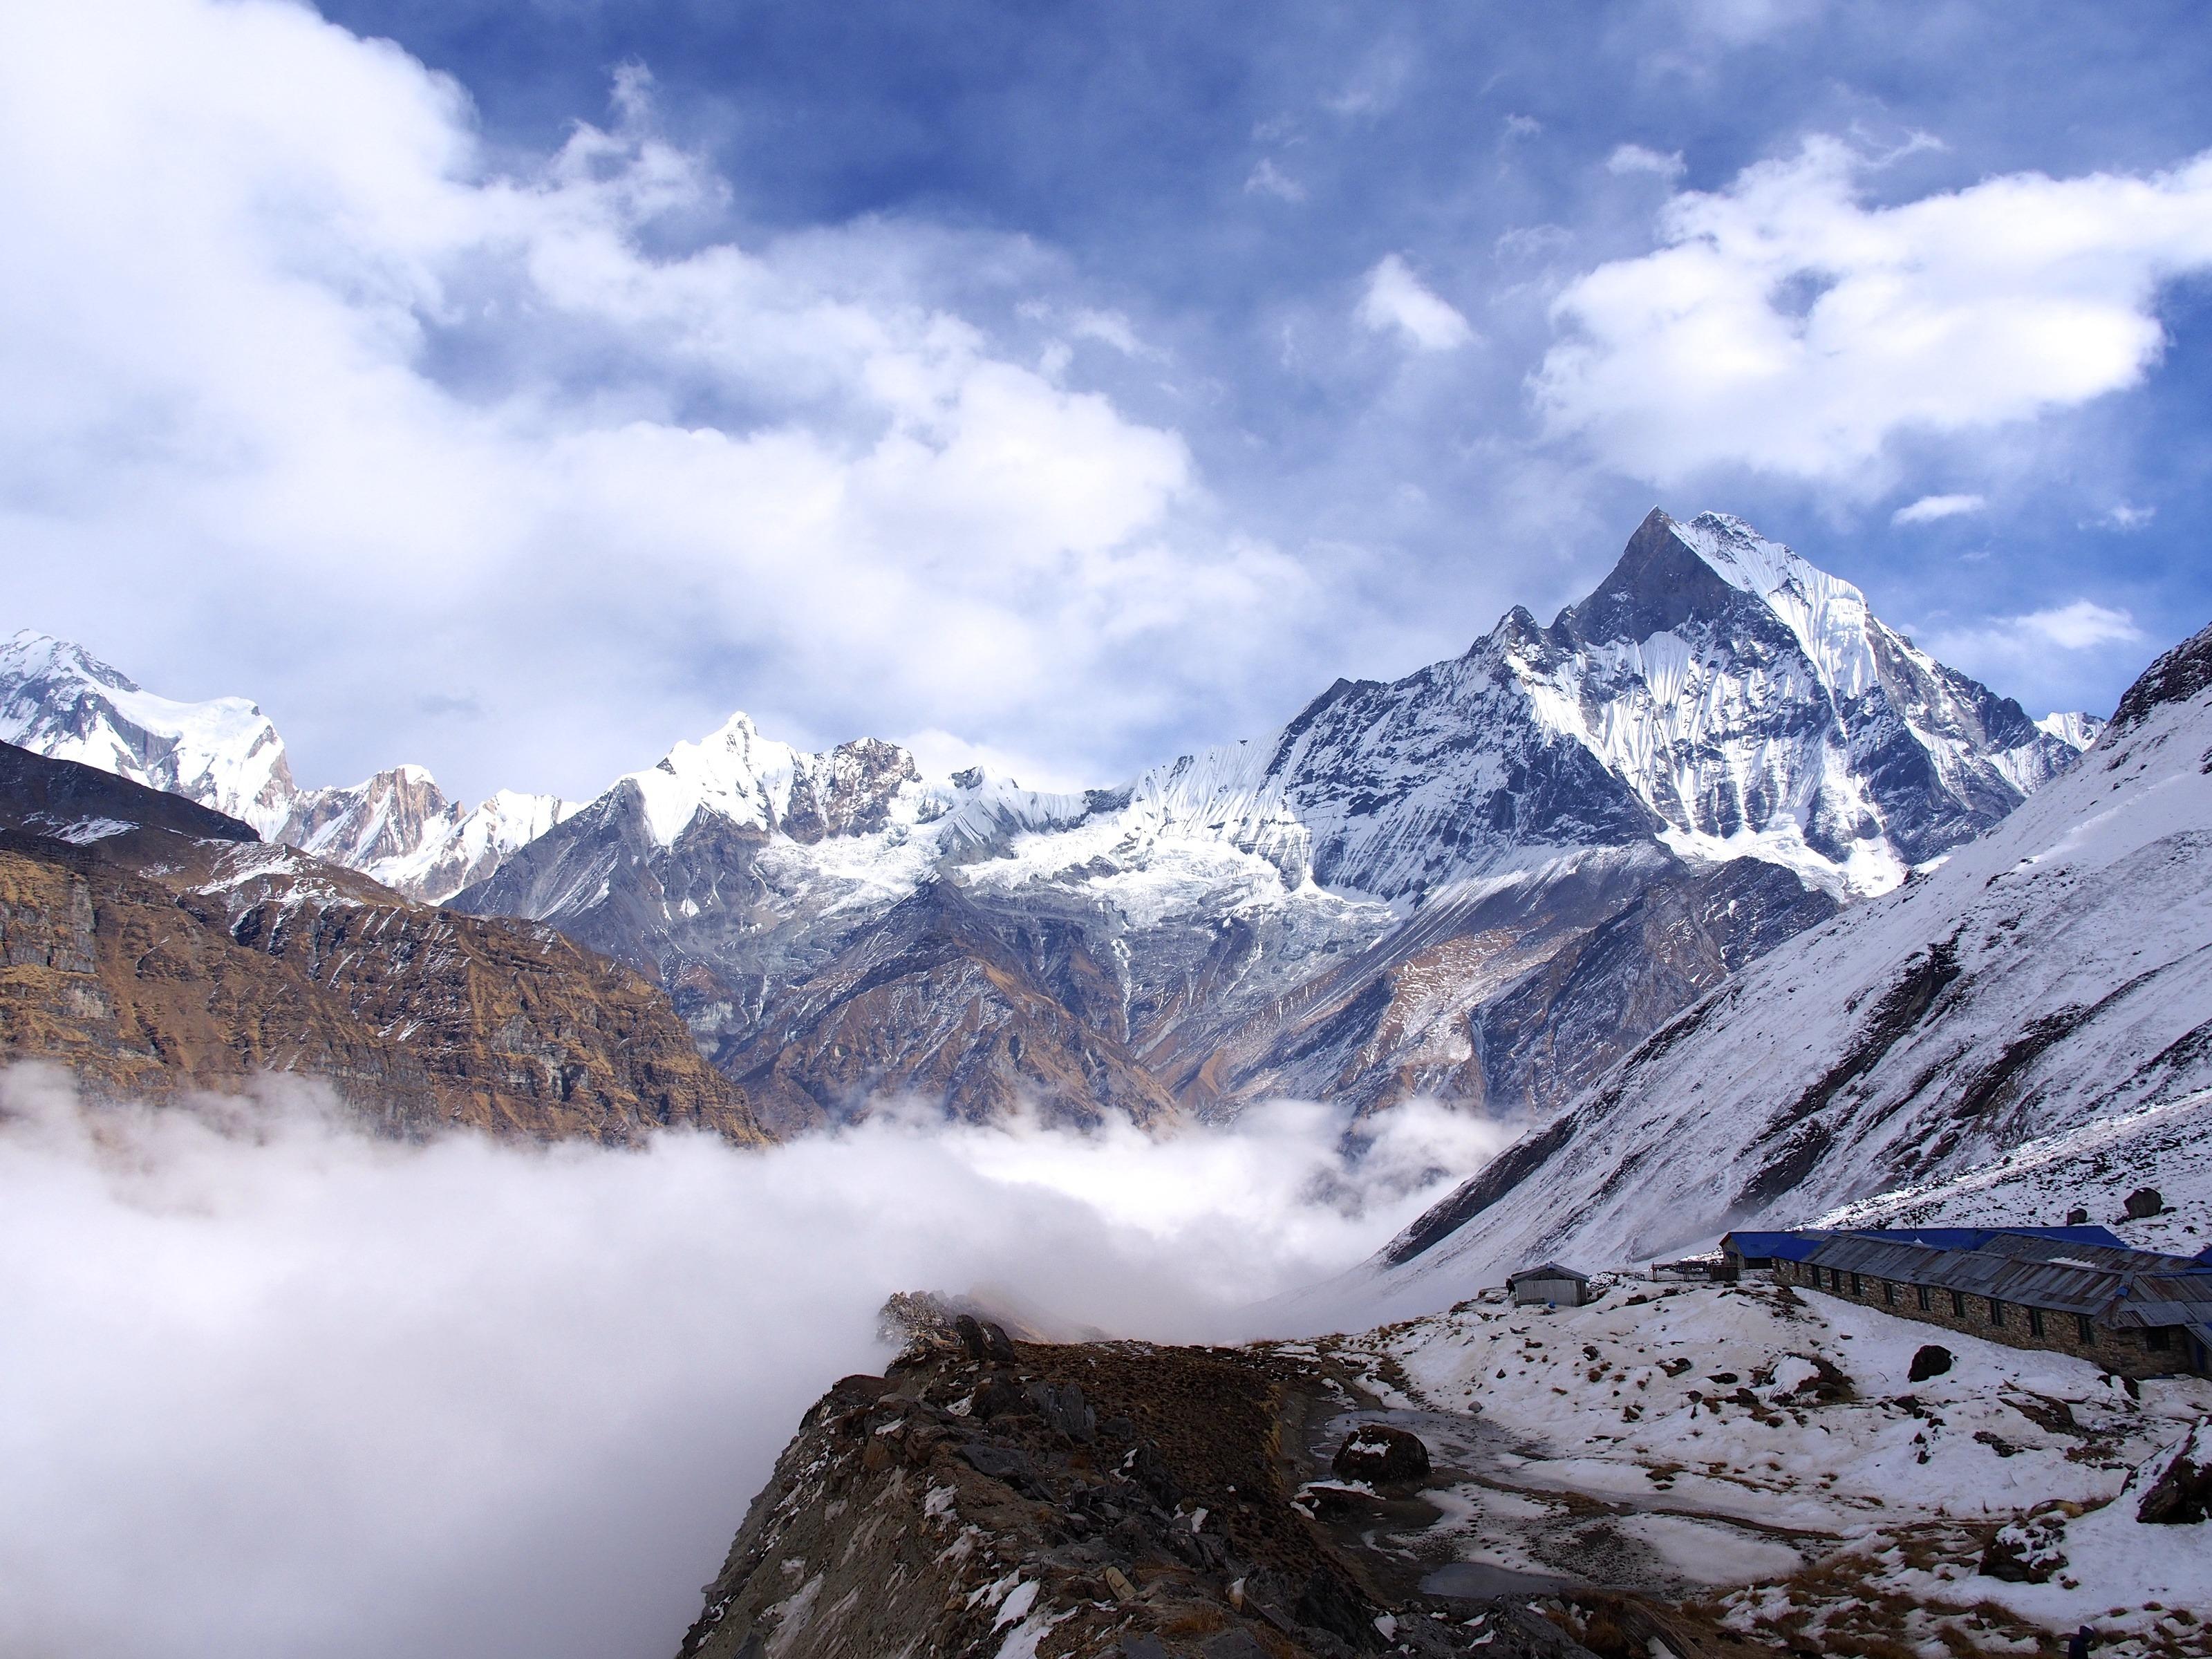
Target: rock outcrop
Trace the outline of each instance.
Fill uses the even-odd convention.
[[[1638,1597],[1428,1595],[1396,1540],[1377,1547],[1371,1518],[1333,1526],[1320,1512],[1328,1417],[1357,1397],[1358,1379],[1309,1349],[1209,1349],[1109,1342],[1055,1346],[1010,1340],[992,1324],[963,1316],[954,1334],[930,1326],[884,1375],[846,1377],[811,1410],[755,1501],[681,1650],[682,1659],[840,1659],[1099,1656],[1103,1659],[1342,1659],[1353,1655],[1482,1655],[1486,1659],[1646,1659],[1657,1638],[1681,1659],[1765,1654]],[[1401,1452],[1393,1478],[1408,1495],[1426,1474]]]

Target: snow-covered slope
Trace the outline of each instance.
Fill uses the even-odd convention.
[[[1367,1534],[1463,1591],[1596,1583],[1662,1595],[1705,1594],[1717,1624],[1760,1653],[2047,1655],[2084,1621],[2098,1626],[2100,1655],[2167,1657],[2212,1652],[2199,1620],[2207,1566],[2204,1525],[2147,1523],[2139,1509],[2152,1481],[2212,1413],[2212,1382],[2180,1376],[2128,1384],[2085,1359],[2006,1346],[1891,1316],[1876,1305],[1763,1283],[1664,1287],[1626,1279],[1581,1308],[1508,1307],[1501,1297],[1309,1346],[1358,1375],[1382,1405],[1346,1413],[1330,1431],[1376,1420],[1423,1437],[1437,1465],[1418,1531],[1375,1499],[1340,1496]],[[2061,1557],[2033,1582],[1991,1576],[1988,1547],[1997,1523],[2023,1522]],[[1915,1354],[1934,1335],[1948,1351],[1948,1368],[1932,1377],[1914,1370]]]
[[[187,798],[251,824],[264,839],[285,842],[362,872],[410,896],[438,902],[489,874],[505,855],[543,833],[576,808],[551,796],[501,792],[473,810],[447,800],[422,768],[402,765],[349,787],[301,789],[294,780],[282,738],[258,707],[240,697],[185,703],[155,696],[76,645],[25,629],[0,648],[0,738],[40,754],[88,765]]]
[[[2157,1147],[2191,1148],[2201,1162],[2202,1091],[2212,1086],[2212,628],[2165,656],[2137,683],[2083,761],[1941,867],[1775,950],[1659,1030],[1576,1107],[1523,1140],[1370,1264],[1369,1291],[1385,1309],[1449,1304],[1518,1259],[1554,1256],[1589,1265],[1649,1257],[1707,1243],[1725,1226],[1807,1222],[1844,1205],[1854,1214],[1978,1215],[1977,1194],[2043,1207],[2014,1218],[2054,1221],[2077,1202],[2106,1220]],[[2201,1212],[2175,1224],[2212,1225]]]

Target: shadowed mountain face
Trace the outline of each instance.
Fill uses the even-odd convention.
[[[657,986],[542,927],[467,916],[413,903],[353,872],[259,841],[251,827],[193,804],[94,769],[0,744],[0,1058],[64,1063],[97,1093],[153,1099],[187,1088],[234,1089],[267,1071],[317,1077],[386,1129],[411,1134],[447,1123],[538,1137],[628,1141],[658,1126],[700,1127],[744,1142],[765,1139],[743,1092],[702,1061]]]
[[[1825,1218],[2057,1221],[2079,1203],[2101,1221],[2118,1219],[2127,1190],[2161,1158],[2143,1152],[2202,1139],[2212,1071],[2212,628],[2154,664],[2080,764],[1935,871],[1773,948],[1724,985],[1657,1029],[1565,1112],[1520,1143],[1396,1242],[1369,1270],[1363,1293],[1382,1312],[1443,1305],[1492,1279],[1499,1263],[1551,1256],[1593,1262],[1643,1258],[1706,1243],[1724,1228],[1802,1224]],[[2162,1165],[2185,1181],[2191,1160],[2170,1152]]]
[[[306,806],[251,704],[167,705],[58,642],[17,643],[0,679],[7,729],[190,793],[250,797],[280,834],[372,871],[489,870],[451,901],[460,910],[541,921],[660,981],[703,1052],[787,1125],[852,1114],[884,1094],[918,1095],[963,1116],[991,1116],[1025,1099],[1059,1120],[1231,1113],[1270,1093],[1331,1097],[1370,1112],[1419,1092],[1512,1118],[1558,1105],[1680,1008],[1761,951],[1977,835],[2069,763],[2097,724],[2080,716],[2046,725],[1929,658],[1869,615],[1858,591],[1721,514],[1680,524],[1655,510],[1595,592],[1546,626],[1517,608],[1463,655],[1387,684],[1340,681],[1278,732],[1154,767],[1121,788],[1052,795],[974,771],[928,780],[897,746],[866,738],[814,755],[767,739],[742,715],[574,809],[561,804],[469,830],[395,773]]]

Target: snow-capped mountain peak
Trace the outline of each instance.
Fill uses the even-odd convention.
[[[244,698],[228,696],[197,702],[177,702],[152,694],[75,643],[24,629],[0,647],[0,738],[47,756],[93,766],[138,783],[187,797],[248,823],[267,839],[282,829],[295,790],[282,738],[259,707]]]
[[[444,797],[427,769],[404,763],[351,787],[303,790],[295,781],[282,738],[258,704],[234,696],[185,703],[151,694],[80,646],[27,629],[0,647],[0,739],[54,758],[76,762],[194,800],[247,823],[261,836],[357,870],[413,896],[440,902],[489,873],[501,859],[576,809],[556,798],[501,793],[472,811]]]

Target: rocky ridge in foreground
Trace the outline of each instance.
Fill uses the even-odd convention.
[[[1601,1592],[1549,1601],[1550,1618],[1520,1597],[1432,1597],[1403,1564],[1322,1517],[1313,1481],[1328,1480],[1325,1422],[1372,1397],[1352,1371],[1304,1350],[1164,1347],[1119,1341],[1060,1346],[1010,1341],[998,1327],[963,1319],[963,1342],[913,1346],[884,1376],[844,1378],[812,1410],[756,1501],[681,1650],[682,1659],[872,1659],[885,1654],[1036,1659],[1097,1654],[1136,1659],[1343,1659],[1348,1655],[1485,1655],[1489,1659],[1592,1659],[1570,1632],[1599,1620],[1646,1656],[1655,1638],[1683,1659],[1734,1659],[1769,1651],[1686,1628],[1680,1617],[1643,1598]],[[1401,1481],[1384,1487],[1403,1503],[1413,1488]]]
[[[2205,1659],[2212,1638],[2201,1604],[2202,1486],[2212,1384],[2183,1376],[2128,1384],[2082,1360],[1948,1334],[1940,1370],[1922,1364],[1927,1329],[1857,1303],[1765,1284],[1686,1286],[1618,1281],[1580,1309],[1511,1308],[1495,1297],[1360,1334],[1224,1348],[1018,1342],[969,1317],[954,1339],[927,1332],[881,1376],[844,1378],[809,1413],[745,1520],[679,1659],[1342,1659],[1345,1655],[1482,1655],[1486,1659],[1743,1659],[1832,1654],[1886,1659],[2042,1653],[2087,1621],[2109,1659]]]

